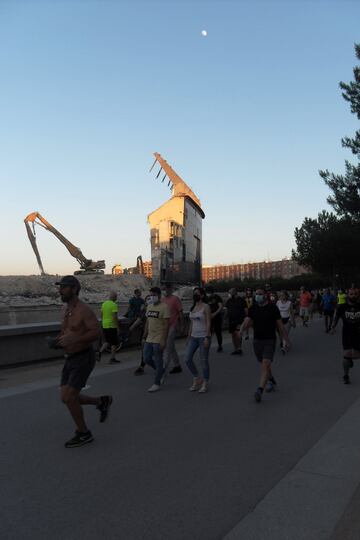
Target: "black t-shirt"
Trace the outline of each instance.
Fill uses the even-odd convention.
[[[212,295],[208,297],[208,304],[212,313],[216,312],[219,308],[219,304],[221,303],[222,305],[223,301],[222,299],[219,295],[215,294],[212,294]],[[222,314],[220,313],[215,317],[218,317]]]
[[[227,308],[229,320],[240,320],[244,319],[245,315],[245,309],[247,308],[247,304],[243,298],[235,296],[236,297],[231,297],[226,301],[225,306]]]
[[[258,304],[255,304],[249,308],[248,316],[252,319],[253,323],[254,335],[254,339],[276,339],[276,322],[281,319],[280,311],[276,305],[272,303],[268,303],[263,306],[259,306]]]
[[[347,302],[338,306],[336,314],[336,321],[342,318],[343,324],[343,335],[347,337],[360,339],[360,302],[352,303]]]

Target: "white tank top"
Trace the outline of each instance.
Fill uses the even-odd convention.
[[[190,321],[192,322],[192,326],[191,337],[199,338],[203,338],[207,336],[207,329],[205,312],[205,308],[200,309],[202,310],[196,311],[191,311],[189,315]]]
[[[280,299],[276,304],[280,312],[281,318],[290,318],[290,313],[291,301],[282,302]]]

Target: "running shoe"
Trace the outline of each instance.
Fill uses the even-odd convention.
[[[78,447],[82,446],[93,441],[94,439],[91,432],[88,430],[87,432],[83,433],[82,433],[78,431],[75,432],[75,436],[73,438],[66,442],[64,446],[67,448],[71,448]]]
[[[134,375],[138,375],[137,376],[144,374],[144,368],[140,366],[141,367],[139,367],[134,371]]]
[[[161,385],[153,384],[148,390],[148,392],[153,393],[159,391],[161,387],[159,386]]]
[[[269,381],[268,382],[266,388],[266,392],[272,392],[277,390],[277,386],[275,382],[275,384]]]
[[[121,361],[115,358],[111,358],[109,362],[111,364],[116,364],[121,363]]]
[[[209,389],[209,386],[208,381],[203,381],[203,382],[199,390],[198,389],[198,393],[207,393]]]
[[[97,408],[100,412],[100,416],[99,420],[101,424],[102,423],[108,418],[110,408],[112,404],[113,399],[111,395],[106,395],[108,396],[101,396],[100,399],[100,403],[97,407]]]
[[[198,378],[194,378],[193,380],[193,384],[192,385],[189,389],[190,392],[198,391],[201,387],[203,382],[202,379]]]
[[[222,346],[218,346],[217,351],[218,352],[222,352],[223,351],[223,347]]]
[[[244,339],[247,340],[249,340],[249,335],[246,335]]]
[[[262,393],[260,389],[257,389],[255,393],[254,394],[254,398],[256,402],[261,402],[262,397]]]

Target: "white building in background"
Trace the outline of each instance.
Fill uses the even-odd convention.
[[[181,284],[201,284],[202,250],[202,221],[205,217],[200,201],[189,187],[177,174],[160,154],[154,153],[155,161],[153,167],[157,163],[161,166],[156,178],[163,174],[162,181],[168,179],[168,185],[171,186],[172,194],[171,198],[148,216],[151,234],[152,279],[156,283],[171,282]]]

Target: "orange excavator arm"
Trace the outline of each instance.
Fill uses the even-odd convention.
[[[105,268],[105,260],[93,261],[91,259],[87,259],[79,248],[75,246],[67,239],[38,212],[33,212],[27,216],[24,220],[28,236],[36,256],[42,276],[45,273],[37,246],[36,240],[35,225],[39,225],[55,235],[66,248],[69,252],[78,262],[82,271],[96,272],[98,270]]]

